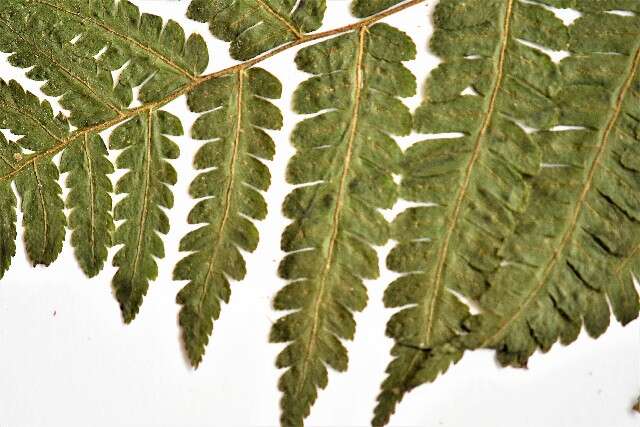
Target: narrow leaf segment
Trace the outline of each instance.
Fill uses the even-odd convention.
[[[111,246],[114,226],[112,215],[112,203],[111,194],[113,190],[109,176],[113,171],[113,166],[107,156],[107,149],[102,139],[98,134],[90,136],[85,134],[79,142],[70,146],[63,152],[60,165],[61,172],[69,172],[66,184],[70,191],[65,204],[71,211],[69,217],[69,226],[72,231],[71,242],[75,249],[75,254],[82,269],[88,277],[93,277],[102,270],[108,254],[108,250]]]
[[[267,191],[270,184],[270,172],[261,160],[270,160],[275,152],[274,142],[263,129],[280,129],[283,121],[280,111],[266,99],[280,98],[282,89],[280,82],[265,70],[254,68],[246,71],[242,70],[235,74],[208,81],[189,94],[188,101],[191,111],[201,113],[192,130],[193,139],[209,141],[198,151],[195,160],[196,168],[204,171],[191,183],[190,194],[200,200],[189,215],[189,223],[202,225],[181,239],[180,250],[191,253],[178,263],[174,272],[174,279],[190,281],[178,294],[177,300],[182,306],[179,318],[186,350],[192,364],[197,367],[201,361],[213,327],[213,321],[220,316],[221,302],[228,302],[230,295],[229,280],[242,280],[246,274],[245,263],[240,251],[254,251],[258,243],[258,232],[251,220],[262,220],[267,214],[266,203],[260,191]]]
[[[2,278],[11,265],[12,260],[16,253],[17,221],[16,206],[17,202],[15,194],[11,186],[11,181],[5,180],[0,181],[0,278]],[[15,145],[10,142],[0,132],[0,174],[4,174],[13,170],[14,157],[17,153]]]
[[[400,150],[390,134],[405,135],[411,131],[411,114],[398,98],[414,95],[416,87],[414,76],[400,63],[415,57],[415,45],[405,34],[385,24],[377,24],[301,49],[296,58],[298,69],[315,75],[301,84],[295,93],[293,104],[297,113],[314,115],[299,123],[292,135],[292,142],[298,151],[288,165],[287,180],[299,186],[287,198],[284,205],[284,214],[293,220],[282,236],[282,249],[289,253],[280,265],[279,274],[291,282],[276,295],[275,309],[293,311],[278,320],[272,328],[271,341],[289,343],[277,358],[277,366],[286,369],[278,384],[282,392],[282,425],[301,426],[317,396],[317,389],[327,385],[327,365],[340,372],[347,369],[347,351],[340,340],[353,338],[355,331],[353,312],[362,310],[368,302],[363,280],[378,277],[378,259],[372,245],[382,245],[388,240],[388,224],[377,209],[393,207],[398,192],[392,177],[401,156]]]
[[[169,221],[163,209],[170,209],[173,205],[173,195],[169,187],[175,184],[177,178],[176,171],[167,160],[177,158],[179,154],[179,147],[165,135],[180,135],[184,132],[178,118],[166,112],[152,110],[138,116],[115,129],[111,136],[110,149],[123,150],[118,157],[116,166],[127,171],[117,184],[115,190],[117,194],[127,194],[114,208],[114,219],[124,221],[115,232],[114,243],[123,245],[114,257],[113,263],[118,269],[113,279],[116,297],[120,305],[125,322],[131,322],[138,313],[142,300],[148,289],[149,283],[157,277],[158,269],[155,259],[164,257],[164,246],[160,234],[166,234],[169,230]]]

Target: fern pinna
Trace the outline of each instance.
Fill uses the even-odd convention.
[[[411,96],[415,91],[415,79],[401,63],[414,57],[416,48],[407,36],[387,24],[376,24],[303,49],[295,57],[299,69],[315,75],[298,87],[293,100],[294,110],[304,114],[318,114],[299,123],[292,136],[292,141],[298,152],[288,164],[287,179],[294,184],[311,184],[296,188],[285,201],[284,214],[293,220],[282,236],[282,249],[289,253],[280,265],[280,276],[292,282],[276,295],[274,305],[278,310],[296,310],[278,320],[272,330],[271,341],[290,343],[278,356],[277,366],[287,368],[278,385],[284,394],[282,425],[300,425],[316,398],[317,388],[325,388],[327,381],[327,365],[340,372],[347,369],[347,353],[339,339],[352,339],[356,330],[352,312],[364,309],[367,299],[362,279],[378,277],[378,259],[371,245],[382,245],[388,240],[388,224],[376,208],[391,208],[398,194],[392,177],[401,154],[390,134],[407,135],[411,128],[411,113],[396,97]]]
[[[126,323],[135,319],[164,254],[177,173],[170,164],[181,152],[172,137],[187,133],[202,144],[193,163],[199,174],[189,186],[195,201],[187,221],[195,226],[178,244],[184,256],[174,268],[174,279],[185,285],[177,294],[184,345],[191,364],[197,368],[234,282],[244,279],[247,269],[242,252],[257,249],[259,221],[267,216],[266,193],[272,178],[266,163],[285,140],[270,132],[283,127],[283,115],[273,103],[284,92],[280,80],[256,65],[284,51],[301,46],[295,60],[298,69],[310,75],[294,92],[292,110],[304,116],[290,135],[296,153],[287,166],[286,180],[295,187],[284,202],[283,213],[291,222],[282,233],[279,275],[288,282],[274,297],[274,309],[288,312],[273,324],[270,341],[285,344],[275,363],[281,370],[282,426],[302,426],[332,369],[345,372],[349,361],[344,341],[353,339],[356,329],[354,314],[368,304],[365,280],[379,277],[378,247],[393,239],[395,246],[386,259],[386,267],[400,275],[387,288],[383,303],[395,310],[385,330],[395,343],[372,424],[386,425],[404,394],[437,378],[470,349],[494,348],[501,364],[522,367],[537,348],[547,352],[555,342],[572,343],[583,327],[595,338],[606,331],[612,314],[624,325],[638,317],[640,305],[633,277],[640,266],[640,99],[640,5],[627,0],[440,0],[434,10],[431,49],[442,61],[425,83],[422,105],[412,114],[401,100],[416,94],[416,80],[404,64],[418,53],[410,36],[380,20],[425,2],[421,0],[353,0],[350,9],[359,22],[320,32],[327,6],[326,0],[192,0],[186,16],[208,25],[212,35],[229,43],[230,57],[241,62],[210,74],[203,74],[209,63],[208,43],[198,34],[186,35],[179,23],[142,12],[127,0],[4,0],[0,6],[0,50],[50,97],[55,97],[66,113],[54,116],[52,107],[14,82],[0,82],[0,128],[11,132],[0,133],[0,278],[9,268],[16,251],[18,201],[27,256],[35,264],[51,265],[61,252],[67,227],[79,266],[90,278],[100,273],[113,246],[114,290]],[[183,95],[197,119],[190,130],[163,107]],[[413,204],[388,224],[379,209],[391,209],[400,198]],[[402,152],[394,137],[413,133],[429,135]],[[565,23],[555,15],[558,7],[581,12],[576,22]],[[567,52],[563,61],[553,61],[547,49]],[[69,192],[63,201],[60,173]],[[117,168],[123,172],[115,184],[111,176]],[[108,158],[117,150],[115,166]]]

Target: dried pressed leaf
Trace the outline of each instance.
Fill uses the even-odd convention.
[[[274,307],[287,313],[274,324],[270,340],[287,345],[278,357],[284,426],[301,426],[328,378],[328,368],[345,371],[349,361],[343,341],[355,336],[354,312],[364,308],[368,299],[363,281],[379,276],[375,248],[391,238],[398,243],[387,258],[387,267],[401,275],[385,291],[385,305],[397,309],[386,330],[396,343],[372,424],[385,425],[404,393],[439,376],[470,349],[493,348],[504,365],[524,366],[535,349],[549,350],[555,342],[572,343],[583,326],[594,337],[606,332],[612,312],[623,325],[638,317],[640,302],[632,277],[640,271],[640,6],[636,0],[441,0],[435,10],[432,50],[443,59],[426,83],[424,101],[413,117],[399,99],[415,94],[415,78],[401,63],[415,57],[415,46],[406,35],[378,20],[418,4],[421,0],[352,0],[351,9],[361,22],[318,34],[326,7],[325,0],[192,0],[189,17],[209,24],[212,34],[230,43],[231,56],[247,62],[200,77],[208,62],[207,46],[200,35],[187,36],[176,22],[141,12],[127,0],[4,0],[0,2],[0,50],[71,114],[54,117],[51,107],[13,82],[0,82],[0,129],[11,131],[0,134],[0,278],[7,271],[16,252],[17,203],[21,208],[26,250],[33,264],[51,264],[61,251],[67,223],[54,156],[62,151],[59,170],[67,174],[69,226],[77,260],[87,275],[94,276],[103,268],[111,244],[120,245],[113,261],[118,270],[112,282],[126,322],[134,319],[164,254],[163,236],[170,228],[165,211],[174,204],[170,188],[178,177],[170,162],[180,150],[168,137],[182,134],[181,121],[161,108],[184,94],[192,112],[200,114],[190,134],[204,142],[194,161],[199,173],[189,190],[197,201],[187,220],[196,226],[179,244],[185,255],[174,270],[174,279],[187,281],[177,298],[185,347],[194,367],[201,361],[222,304],[230,299],[230,281],[244,279],[247,270],[241,251],[253,251],[259,242],[255,222],[267,216],[264,195],[272,179],[264,161],[273,158],[276,146],[264,129],[280,129],[284,118],[271,101],[283,92],[277,77],[254,65],[281,51],[316,39],[335,37],[304,48],[295,58],[299,69],[313,75],[294,92],[294,111],[307,115],[291,135],[297,152],[287,168],[287,181],[297,186],[285,200],[284,213],[292,222],[281,237],[285,256],[278,273],[289,282],[275,297]],[[120,150],[116,167],[125,170],[114,191],[122,196],[112,215],[111,165],[100,131],[114,128],[109,149]],[[392,207],[398,196],[415,203],[388,225],[378,209]],[[391,135],[407,135],[412,129],[430,136],[402,153]],[[565,26],[548,6],[577,9],[582,15],[573,25]],[[571,56],[556,65],[543,48],[568,52]],[[471,316],[469,301],[481,311]],[[142,105],[132,108],[135,92]],[[393,173],[403,176],[398,188]]]
[[[86,135],[63,152],[60,165],[61,172],[69,172],[66,184],[70,191],[65,204],[71,211],[69,215],[69,227],[72,231],[71,242],[75,249],[76,257],[81,267],[87,276],[92,277],[98,274],[102,269],[107,258],[108,250],[111,246],[114,226],[112,215],[112,203],[111,194],[113,190],[109,176],[114,170],[113,166],[107,157],[107,149],[100,135]]]

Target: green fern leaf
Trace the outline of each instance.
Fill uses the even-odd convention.
[[[473,1],[443,0],[436,7],[433,18],[435,29],[430,48],[444,60],[427,81],[424,104],[415,112],[415,127],[418,132],[436,134],[434,138],[415,144],[407,151],[403,162],[401,196],[420,205],[408,209],[395,220],[392,226],[392,237],[399,242],[387,259],[388,268],[404,274],[391,284],[385,294],[385,306],[402,309],[391,317],[386,333],[397,341],[393,351],[394,361],[389,365],[373,423],[380,426],[387,423],[397,403],[407,391],[416,386],[416,375],[435,347],[446,344],[464,331],[463,323],[470,315],[468,307],[458,296],[476,300],[485,290],[485,276],[496,269],[500,262],[497,251],[514,230],[519,216],[528,205],[530,189],[526,178],[539,172],[540,151],[517,122],[536,128],[544,128],[556,124],[560,109],[551,97],[557,89],[558,69],[547,55],[520,43],[520,39],[556,49],[566,48],[568,37],[566,26],[549,11],[538,5],[511,1]],[[460,352],[440,352],[432,360],[440,371],[460,357]],[[462,136],[450,138],[438,134],[457,132]],[[476,94],[468,95],[462,92],[471,87]],[[429,378],[434,372],[426,372],[423,378]]]
[[[563,63],[564,88],[558,96],[563,105],[562,123],[586,128],[578,131],[539,134],[545,163],[566,165],[566,167],[548,169],[534,180],[531,209],[524,215],[514,236],[506,242],[500,254],[508,264],[490,277],[490,290],[479,300],[484,313],[469,321],[470,333],[465,338],[466,346],[495,348],[502,365],[524,366],[537,347],[547,352],[558,339],[566,344],[575,340],[583,324],[590,335],[596,337],[605,332],[610,324],[610,309],[621,323],[626,324],[639,317],[640,301],[631,275],[638,272],[638,249],[640,245],[640,158],[639,142],[640,116],[640,30],[639,5],[630,3],[623,6],[637,14],[622,16],[606,13],[621,4],[613,1],[594,2],[578,1],[575,6],[584,14],[573,26],[571,49],[578,54]],[[604,30],[595,35],[591,29],[598,27]],[[604,51],[617,55],[602,55]]]
[[[254,251],[258,243],[258,231],[249,219],[264,219],[267,213],[266,203],[260,191],[266,191],[270,184],[270,172],[259,159],[267,160],[273,157],[275,150],[273,140],[261,129],[280,129],[283,121],[280,111],[265,99],[279,99],[282,89],[280,82],[263,69],[256,68],[208,81],[189,94],[188,100],[191,111],[204,114],[194,124],[192,135],[196,140],[209,140],[196,154],[195,165],[198,170],[216,168],[199,175],[191,185],[190,194],[201,200],[189,214],[189,224],[206,224],[182,238],[180,249],[192,253],[179,262],[174,273],[175,280],[190,280],[177,296],[178,303],[182,305],[179,317],[186,349],[192,364],[197,367],[201,361],[213,327],[213,321],[219,317],[222,301],[228,302],[230,295],[229,279],[242,280],[246,274],[245,265],[240,250]]]
[[[411,128],[410,112],[397,98],[414,95],[416,86],[415,77],[400,63],[415,57],[415,45],[406,35],[388,25],[378,24],[302,49],[296,57],[298,68],[315,76],[300,85],[294,96],[294,110],[302,114],[322,113],[300,122],[291,137],[298,151],[287,167],[287,181],[300,186],[291,193],[285,201],[284,214],[294,221],[283,234],[282,247],[288,254],[280,265],[280,275],[291,282],[276,295],[275,309],[296,311],[279,319],[272,328],[271,341],[289,343],[278,357],[277,366],[286,369],[278,385],[284,394],[282,424],[288,426],[301,426],[317,396],[317,389],[327,385],[327,365],[340,372],[347,369],[347,352],[340,340],[354,338],[355,326],[352,312],[362,310],[368,300],[362,280],[378,277],[378,258],[371,246],[384,244],[388,237],[388,225],[377,209],[392,207],[396,200],[396,186],[391,176],[401,155],[399,148],[389,134],[407,135]]]
[[[257,56],[262,53],[290,42],[303,39],[305,33],[316,30],[321,26],[326,6],[326,0],[307,0],[299,2],[292,0],[192,0],[188,10],[188,17],[199,22],[209,22],[211,33],[222,40],[231,42],[230,53],[233,58],[239,60],[248,60]]]
[[[66,203],[71,212],[69,218],[69,226],[73,232],[71,242],[75,249],[75,254],[83,271],[90,277],[97,275],[102,269],[112,242],[112,236],[114,225],[111,214],[112,208],[111,194],[113,190],[109,176],[113,171],[113,166],[107,157],[107,149],[100,135],[90,135],[85,134],[80,142],[73,144],[63,152],[60,167],[61,171],[70,173],[65,183],[70,191]]]
[[[116,167],[129,170],[118,182],[115,189],[116,194],[127,194],[114,208],[114,220],[125,220],[116,230],[113,243],[124,245],[115,255],[113,263],[118,269],[112,282],[126,323],[131,322],[138,313],[142,300],[148,289],[149,282],[157,277],[158,270],[155,258],[164,258],[164,246],[160,234],[166,234],[169,230],[169,221],[162,208],[169,209],[173,206],[173,196],[169,186],[174,185],[177,179],[176,171],[166,159],[176,159],[179,154],[179,147],[165,135],[183,135],[182,126],[178,118],[166,112],[151,110],[140,115],[120,126],[111,134],[110,149],[123,150],[117,160]]]
[[[194,34],[185,42],[184,31],[175,21],[168,21],[164,27],[161,17],[141,13],[136,6],[127,1],[101,0],[5,0],[0,7],[0,51],[12,53],[8,61],[15,66],[29,69],[27,76],[34,80],[47,82],[41,88],[46,95],[60,97],[59,103],[71,112],[70,121],[72,125],[82,128],[115,118],[122,114],[134,100],[132,88],[142,85],[139,97],[142,103],[157,101],[191,81],[207,66],[208,56],[206,45],[200,36]],[[113,71],[119,71],[119,77],[114,82]]]

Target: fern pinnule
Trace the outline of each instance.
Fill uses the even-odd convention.
[[[122,150],[118,157],[116,167],[128,170],[118,181],[115,188],[115,193],[127,195],[114,206],[114,220],[125,220],[116,230],[114,236],[114,243],[123,245],[114,256],[113,263],[118,269],[113,279],[113,285],[125,322],[130,323],[137,314],[148,289],[149,282],[157,277],[158,269],[155,259],[164,257],[164,247],[160,234],[167,234],[169,230],[169,220],[163,209],[173,208],[173,196],[170,187],[176,183],[177,173],[167,160],[178,158],[180,148],[166,136],[180,136],[183,132],[181,122],[176,116],[164,111],[149,110],[116,128],[110,137],[110,149]]]
[[[84,134],[80,141],[71,145],[63,152],[60,162],[60,169],[62,173],[69,172],[65,185],[70,189],[65,205],[71,210],[69,214],[69,227],[72,231],[71,242],[75,249],[75,254],[80,266],[88,277],[93,277],[101,271],[107,258],[108,250],[111,246],[114,227],[114,222],[112,216],[112,203],[111,194],[113,190],[109,175],[114,172],[114,168],[107,156],[107,149],[101,137],[95,134],[91,135]]]
[[[12,260],[16,253],[17,223],[17,216],[16,211],[17,201],[16,196],[11,186],[11,181],[3,179],[0,183],[0,277],[1,279],[10,267]],[[13,170],[13,161],[14,157],[18,152],[15,146],[11,143],[0,132],[0,174],[3,175]]]
[[[0,82],[0,127],[10,130],[14,135],[25,135],[14,141],[3,141],[4,151],[2,158],[4,165],[4,171],[0,179],[5,188],[2,203],[7,203],[7,224],[2,239],[15,240],[15,229],[11,225],[12,221],[11,207],[14,203],[13,191],[10,187],[11,180],[15,180],[16,188],[20,197],[26,252],[34,265],[40,264],[48,265],[55,261],[60,253],[65,236],[66,219],[63,210],[63,203],[60,197],[61,189],[58,183],[59,171],[49,155],[43,157],[26,154],[26,151],[45,151],[54,147],[68,135],[69,127],[65,120],[55,117],[48,102],[40,102],[36,96],[26,91],[14,80],[8,83]],[[2,263],[8,268],[11,256],[15,251],[15,244],[7,243],[7,251]],[[30,159],[28,163],[20,162],[26,158]]]

